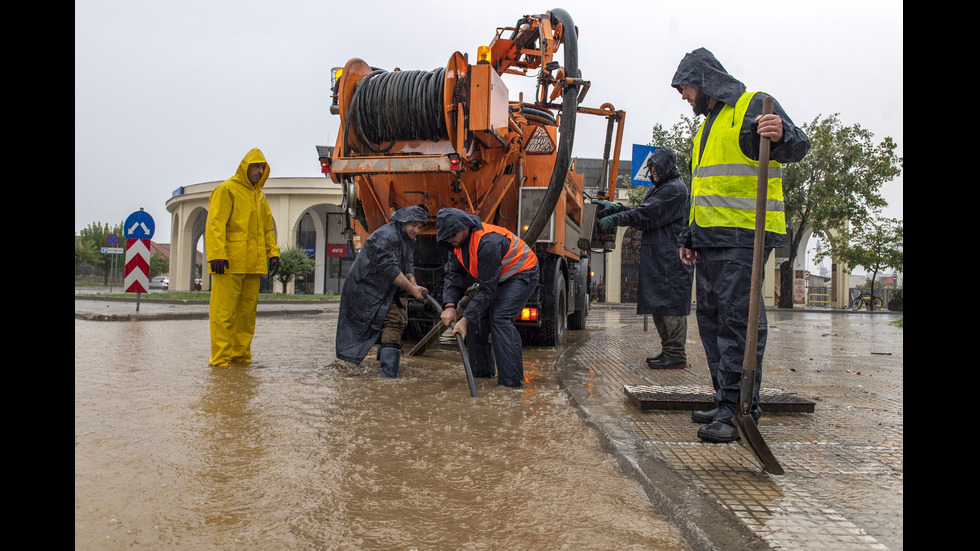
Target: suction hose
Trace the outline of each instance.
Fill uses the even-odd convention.
[[[575,119],[578,103],[578,84],[564,84],[561,122],[559,129],[560,136],[554,169],[547,191],[540,207],[522,238],[529,245],[533,246],[540,234],[544,229],[560,198],[567,172],[570,166],[575,127]],[[577,38],[573,21],[569,14],[564,9],[554,9],[550,11],[552,21],[561,23],[563,29],[562,40],[564,46],[565,74],[575,78],[580,76],[578,65]]]

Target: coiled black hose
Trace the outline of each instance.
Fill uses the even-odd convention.
[[[443,111],[443,98],[445,67],[430,71],[373,71],[359,81],[355,89],[345,127],[353,122],[358,138],[376,153],[384,153],[391,149],[396,141],[417,140],[437,141],[449,138]]]

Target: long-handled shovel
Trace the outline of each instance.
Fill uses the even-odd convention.
[[[756,217],[750,299],[739,403],[733,420],[749,446],[762,463],[764,470],[776,475],[783,475],[784,471],[764,440],[755,421],[750,413],[753,401],[756,381],[758,329],[758,322],[760,309],[763,265],[763,251],[766,220],[770,143],[770,138],[760,137],[760,146],[756,208]],[[763,107],[763,115],[771,114],[773,109],[773,98],[765,97]]]
[[[470,391],[471,397],[478,397],[478,395],[472,370],[469,360],[467,351],[461,334],[457,333],[455,336],[460,350],[469,387]],[[442,308],[438,302],[425,291],[422,296],[441,314]]]

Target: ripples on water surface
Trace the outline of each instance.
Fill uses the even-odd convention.
[[[470,398],[457,348],[443,344],[420,357],[402,358],[402,380],[377,378],[378,362],[368,358],[359,368],[333,359],[335,314],[297,318],[259,318],[251,366],[212,368],[207,365],[208,321],[75,322],[75,549],[173,548],[222,549],[685,549],[678,531],[652,510],[640,488],[624,476],[570,407],[555,375],[556,349],[528,349],[525,358],[528,383],[521,391],[496,386],[496,380],[476,380],[480,398]]]

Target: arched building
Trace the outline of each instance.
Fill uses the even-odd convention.
[[[340,205],[342,197],[341,187],[325,177],[272,178],[268,179],[263,189],[273,215],[280,247],[298,247],[315,254],[316,273],[302,282],[290,282],[290,293],[295,285],[304,292],[313,294],[339,293],[342,281],[351,261],[346,258],[346,244],[341,235],[342,221]],[[195,289],[195,279],[200,278],[202,289],[210,289],[210,283],[206,267],[208,260],[203,244],[209,195],[223,181],[214,181],[179,187],[165,205],[171,216],[170,291],[185,291]],[[199,248],[204,251],[204,269],[194,261],[196,252]],[[281,284],[273,282],[271,290],[281,292]]]

